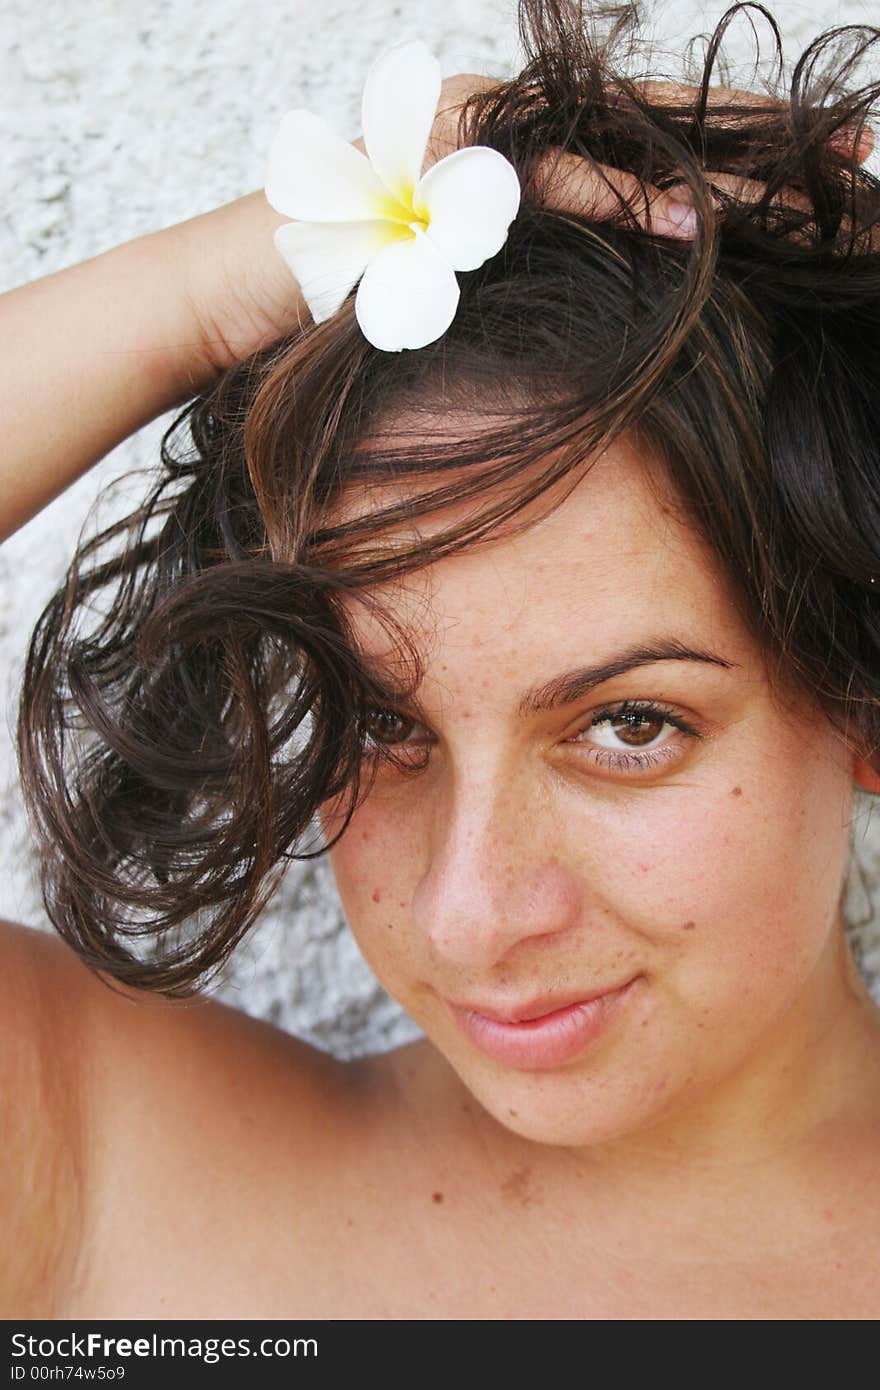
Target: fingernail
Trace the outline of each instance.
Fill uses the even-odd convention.
[[[666,217],[675,233],[683,237],[694,237],[698,229],[698,216],[692,205],[675,199],[668,199],[666,209]]]

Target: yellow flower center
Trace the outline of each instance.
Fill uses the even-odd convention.
[[[415,235],[417,231],[426,232],[430,223],[430,216],[427,208],[423,204],[415,205],[415,186],[408,186],[399,190],[400,196],[396,197],[389,193],[377,210],[378,215],[385,220],[404,225]]]

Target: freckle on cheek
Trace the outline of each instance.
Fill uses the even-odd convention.
[[[682,925],[682,930],[691,930],[695,928],[695,921],[691,920],[687,920]]]
[[[378,904],[381,900],[381,892],[379,888],[375,888],[372,893],[372,901]]]
[[[742,792],[742,788],[738,785],[731,788],[731,795],[737,797],[741,796]]]

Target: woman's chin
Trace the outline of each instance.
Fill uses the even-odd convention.
[[[547,1075],[514,1078],[506,1085],[458,1072],[460,1078],[491,1117],[510,1132],[535,1144],[573,1148],[588,1148],[625,1139],[660,1119],[664,1108],[659,1102],[653,1107],[644,1103],[607,1105],[601,1102],[601,1086],[561,1089],[557,1078]]]
[[[448,1045],[440,1049],[468,1092],[496,1122],[510,1132],[537,1144],[570,1147],[588,1147],[612,1143],[663,1124],[678,1107],[686,1108],[694,1099],[692,1079],[683,1078],[680,1089],[671,1083],[668,1071],[637,1075],[638,1069],[615,1067],[610,1056],[589,1065],[530,1072],[500,1065]]]

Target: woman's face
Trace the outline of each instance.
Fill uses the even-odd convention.
[[[650,486],[635,446],[623,441],[607,452],[559,508],[523,532],[443,560],[380,591],[417,643],[426,673],[413,703],[374,714],[371,733],[420,771],[386,765],[331,856],[342,902],[361,950],[378,978],[435,1043],[479,1100],[501,1123],[537,1141],[590,1144],[628,1134],[772,1072],[797,1064],[843,984],[839,902],[845,868],[854,759],[817,711],[800,700],[772,698],[760,657],[708,552]],[[350,607],[360,647],[374,672],[396,674],[388,637],[365,607]],[[324,826],[334,829],[334,807],[327,806]]]

